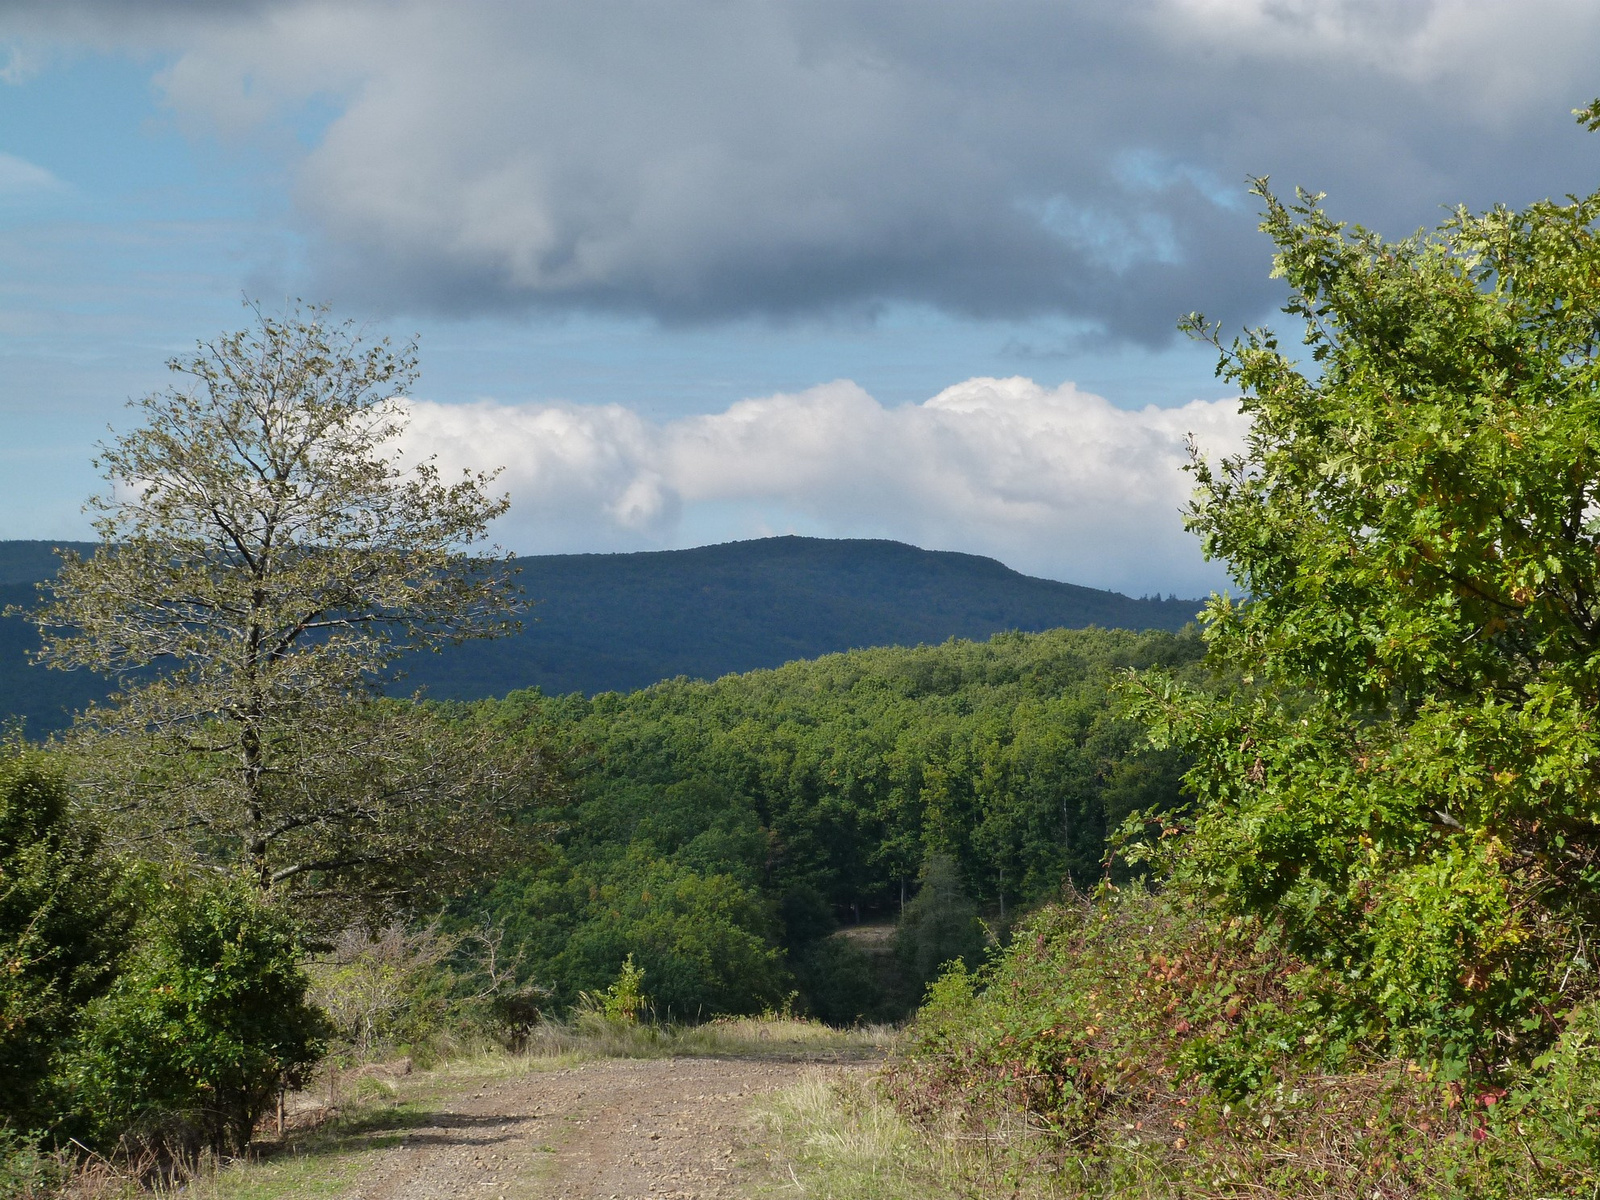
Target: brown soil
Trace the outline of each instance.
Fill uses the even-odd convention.
[[[797,1060],[680,1059],[603,1060],[574,1067],[493,1080],[474,1090],[437,1103],[428,1125],[410,1128],[400,1144],[385,1150],[344,1195],[352,1200],[442,1200],[449,1196],[480,1200],[724,1200],[752,1195],[757,1186],[772,1179],[772,1168],[761,1146],[753,1107],[760,1098],[790,1083],[809,1066]],[[841,1071],[869,1069],[864,1063],[833,1067]]]

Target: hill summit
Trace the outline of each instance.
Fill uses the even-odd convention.
[[[1088,627],[1177,630],[1196,616],[1199,600],[1146,599],[1023,575],[986,556],[916,548],[896,541],[783,536],[680,550],[607,554],[541,555],[519,559],[521,585],[536,604],[522,634],[490,643],[472,643],[408,660],[405,690],[421,687],[434,699],[476,699],[537,685],[547,693],[625,691],[677,676],[711,678],[854,648],[941,642],[951,637],[983,639],[998,631]],[[23,620],[13,617],[0,621],[0,718],[23,715],[33,736],[64,726],[69,710],[105,693],[104,683],[86,675],[43,671],[25,663],[36,638]],[[0,542],[0,603],[32,604],[33,584],[54,572],[51,542]]]

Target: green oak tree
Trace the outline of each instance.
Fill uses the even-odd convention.
[[[1395,241],[1334,221],[1313,194],[1285,204],[1259,182],[1256,190],[1309,355],[1287,350],[1270,331],[1250,331],[1223,349],[1219,373],[1238,384],[1253,425],[1242,455],[1192,465],[1199,491],[1188,518],[1210,556],[1226,561],[1245,598],[1213,600],[1205,630],[1214,662],[1241,682],[1228,696],[1214,699],[1154,677],[1137,686],[1134,704],[1162,740],[1196,756],[1186,783],[1200,800],[1192,832],[1177,853],[1182,869],[1234,911],[1264,916],[1309,964],[1326,1013],[1351,1033],[1463,1067],[1534,1055],[1556,1033],[1561,1015],[1596,984],[1591,944],[1600,910],[1600,194],[1476,214],[1460,209],[1436,230]]]
[[[62,1125],[103,1146],[189,1156],[202,1149],[235,1154],[249,1145],[257,1122],[283,1087],[303,1087],[326,1046],[328,1019],[307,999],[310,986],[294,921],[281,905],[269,903],[245,879],[169,879],[150,900],[123,974],[84,1012],[81,1034],[63,1058],[58,1089],[70,1106]]]

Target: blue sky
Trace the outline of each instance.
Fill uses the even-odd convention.
[[[514,507],[498,536],[519,551],[653,548],[780,532],[889,537],[997,556],[1024,571],[1126,590],[1196,593],[1223,580],[1179,529],[1181,436],[1197,431],[1223,450],[1241,434],[1209,353],[1171,335],[1178,315],[1200,306],[1232,327],[1268,319],[1278,299],[1243,181],[1252,172],[1328,190],[1334,212],[1398,234],[1437,220],[1443,203],[1517,202],[1594,187],[1599,143],[1575,129],[1567,112],[1600,91],[1600,10],[1580,2],[1460,0],[1085,0],[1081,3],[518,4],[408,0],[155,0],[142,4],[0,2],[0,537],[83,536],[94,441],[124,420],[123,400],[164,384],[163,360],[242,322],[241,297],[319,299],[383,332],[422,337],[415,438],[450,464],[504,465]]]

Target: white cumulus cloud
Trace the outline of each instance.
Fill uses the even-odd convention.
[[[1218,566],[1204,563],[1179,514],[1192,489],[1183,467],[1189,435],[1211,456],[1238,448],[1246,427],[1235,400],[1195,401],[1181,407],[1125,410],[1068,382],[1054,389],[1017,377],[968,379],[919,404],[888,408],[849,380],[737,403],[724,411],[655,424],[620,406],[411,402],[408,454],[433,454],[447,471],[499,464],[514,507],[497,532],[499,540],[523,553],[660,548],[784,532],[894,538],[927,547],[990,555],[1028,573],[1126,591],[1200,593],[1224,582]]]

